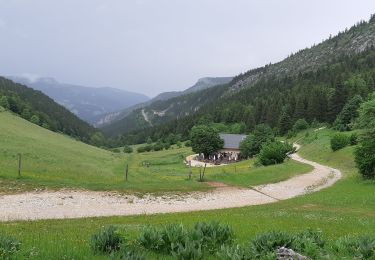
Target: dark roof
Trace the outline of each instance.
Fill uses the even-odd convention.
[[[230,134],[220,134],[220,137],[224,140],[224,144],[223,149],[239,149],[240,142],[242,142],[247,136],[248,135]]]

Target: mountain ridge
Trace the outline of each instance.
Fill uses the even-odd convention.
[[[92,124],[95,122],[97,116],[120,110],[148,100],[150,99],[145,95],[133,92],[110,87],[91,87],[71,84],[61,83],[53,78],[48,77],[44,77],[32,80],[25,77],[8,76],[7,78],[35,89],[41,91],[74,113],[82,119]]]

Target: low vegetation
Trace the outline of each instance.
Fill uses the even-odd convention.
[[[228,260],[231,256],[240,255],[250,248],[249,243],[262,233],[267,233],[273,230],[294,235],[308,229],[319,230],[324,234],[325,248],[339,259],[345,257],[351,259],[361,254],[362,249],[369,248],[370,240],[365,237],[375,237],[375,205],[374,180],[363,180],[358,173],[353,158],[354,146],[348,146],[333,153],[330,147],[330,140],[336,132],[328,129],[319,131],[305,130],[299,133],[293,140],[298,140],[302,146],[299,152],[303,157],[339,169],[343,174],[343,178],[333,186],[318,192],[271,204],[239,208],[183,213],[132,216],[124,217],[107,217],[67,220],[45,220],[29,222],[16,222],[0,223],[0,229],[4,235],[13,237],[23,243],[18,253],[26,258],[32,254],[34,259],[80,259],[84,258],[99,259],[107,259],[108,255],[95,254],[90,245],[92,235],[97,233],[103,226],[115,225],[122,234],[126,234],[126,247],[121,246],[114,259],[121,259],[119,255],[135,255],[139,252],[146,253],[146,251],[137,249],[139,245],[128,242],[138,239],[145,226],[151,226],[157,229],[167,224],[182,224],[185,229],[192,229],[195,224],[203,219],[208,222],[215,221],[228,224],[233,230],[235,237],[233,244],[220,247],[220,255],[229,255]],[[227,173],[221,173],[219,180],[226,178],[227,184],[234,180],[228,175],[235,170],[232,164]],[[237,177],[236,184],[247,180],[246,173],[230,174]],[[147,251],[145,259],[154,259],[158,257],[158,253],[151,251]],[[281,169],[286,169],[291,160],[283,164],[272,166]],[[264,171],[269,167],[257,167],[256,171]],[[260,178],[265,175],[260,172],[254,179]],[[237,173],[242,170],[237,164]],[[365,241],[361,247],[359,240]],[[242,161],[244,168],[249,167]],[[347,248],[346,244],[355,245]],[[224,168],[219,167],[221,172]]]
[[[143,193],[147,192],[158,193],[170,191],[181,192],[211,189],[203,182],[197,181],[199,174],[199,168],[192,168],[192,180],[188,179],[189,171],[183,160],[192,153],[191,148],[174,145],[167,150],[164,149],[156,152],[124,153],[119,149],[108,151],[84,144],[62,135],[54,133],[24,120],[7,112],[1,112],[0,118],[0,168],[1,192],[12,193],[27,190],[38,189],[80,188],[94,190],[115,190],[123,192],[136,192]],[[253,159],[222,167],[206,169],[205,180],[212,180],[221,181],[235,185],[254,185],[283,180],[296,174],[306,173],[311,167],[293,161],[283,166],[272,166],[261,169],[255,168]],[[18,154],[22,154],[22,170],[21,177],[18,176]],[[126,165],[128,165],[129,172],[128,181],[125,182],[124,177]],[[136,151],[140,146],[130,147]],[[240,182],[243,178],[246,182]]]
[[[266,166],[270,165],[283,163],[285,159],[287,156],[287,154],[293,151],[293,145],[287,142],[274,141],[263,145],[257,158],[258,162],[262,165]]]

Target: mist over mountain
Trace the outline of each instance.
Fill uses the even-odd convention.
[[[104,87],[98,88],[61,83],[52,78],[43,78],[31,79],[24,77],[8,76],[8,78],[16,82],[41,91],[55,101],[68,109],[82,119],[89,123],[93,124],[98,116],[113,112],[118,111],[149,100],[148,96],[141,94],[109,87]]]
[[[199,79],[194,85],[182,91],[178,91],[164,92],[159,94],[155,97],[151,99],[146,102],[140,103],[133,106],[125,109],[121,111],[118,111],[104,115],[97,116],[94,125],[98,127],[103,127],[108,124],[115,123],[127,116],[133,111],[142,107],[146,107],[151,105],[159,101],[166,101],[183,95],[192,93],[219,85],[229,83],[234,77],[205,77]],[[119,131],[122,131],[122,127],[120,127]],[[121,123],[116,124],[121,126]]]

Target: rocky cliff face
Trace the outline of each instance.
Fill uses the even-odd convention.
[[[330,38],[315,46],[301,50],[278,63],[268,65],[262,68],[252,70],[236,78],[235,79],[235,83],[232,85],[231,90],[236,90],[247,87],[250,87],[260,79],[266,77],[278,77],[288,75],[292,76],[293,75],[310,70],[313,70],[322,65],[331,61],[336,57],[343,54],[354,54],[359,53],[372,46],[375,46],[375,19],[373,18],[368,22],[361,22],[354,26],[350,29],[340,33],[337,36]]]

